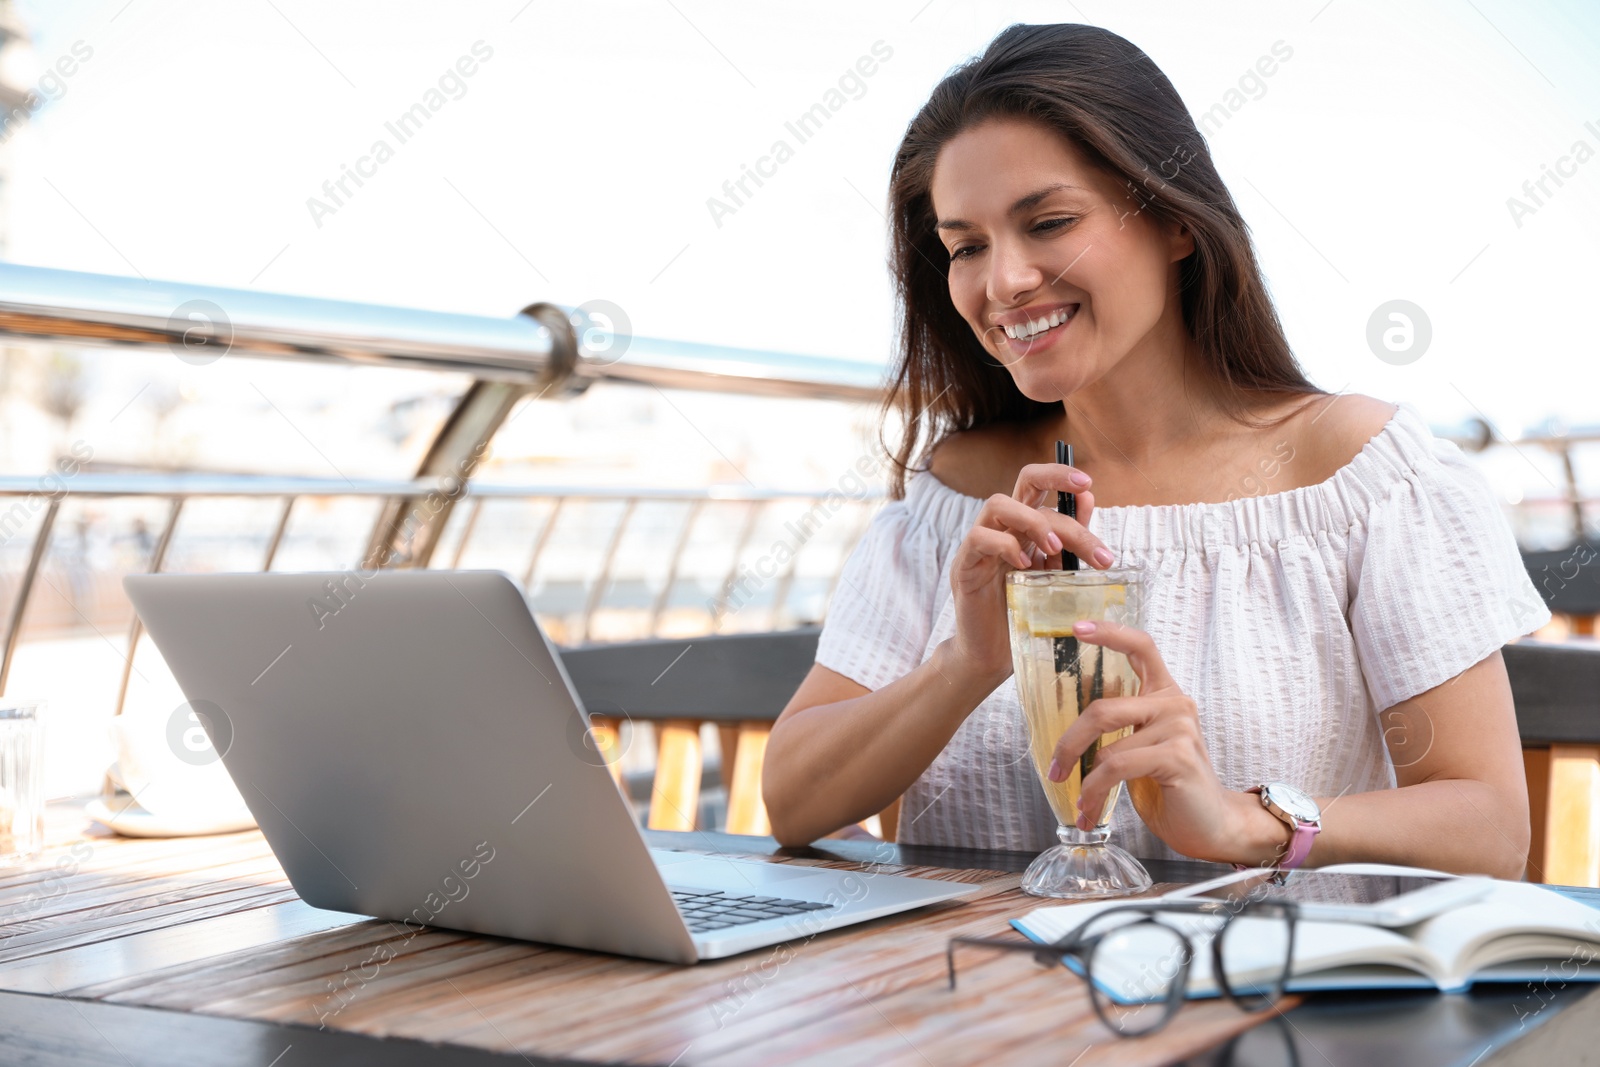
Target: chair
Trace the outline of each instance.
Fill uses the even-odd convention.
[[[704,769],[700,725],[716,723],[722,748],[721,779],[728,792],[727,833],[764,835],[770,832],[759,781],[770,728],[813,665],[820,628],[813,627],[782,632],[626,642],[561,650],[561,659],[590,716],[597,745],[616,754],[623,722],[650,722],[656,727],[658,752],[647,823],[651,829],[693,830]],[[878,817],[886,839],[894,840],[899,800]],[[620,762],[611,759],[612,773],[621,780]]]
[[[1600,568],[1588,565],[1600,557],[1600,544],[1579,541],[1570,548],[1552,551],[1523,551],[1522,558],[1530,578],[1553,613],[1567,617],[1574,635],[1595,637],[1597,620],[1600,616]]]
[[[1600,886],[1600,645],[1591,641],[1533,642],[1507,644],[1503,652],[1515,704],[1530,799],[1532,830],[1528,869],[1529,880],[1568,885]]]

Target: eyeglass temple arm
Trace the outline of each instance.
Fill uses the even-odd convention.
[[[989,938],[956,936],[948,940],[946,952],[949,990],[956,988],[955,976],[954,951],[957,944],[979,945],[1005,951],[1028,951],[1042,964],[1052,962],[1061,962],[1061,957],[1069,955],[1082,961],[1084,957],[1078,946],[1065,946],[1057,942],[1053,943],[1017,942]]]

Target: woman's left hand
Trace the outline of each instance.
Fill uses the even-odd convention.
[[[1147,827],[1174,850],[1192,857],[1223,862],[1239,861],[1240,832],[1261,810],[1251,795],[1227,790],[1216,776],[1207,752],[1195,702],[1172,679],[1149,633],[1116,622],[1078,622],[1073,631],[1078,640],[1125,653],[1140,681],[1139,695],[1104,697],[1093,701],[1056,743],[1054,768],[1062,781],[1097,736],[1132,725],[1134,733],[1100,750],[1081,790],[1079,829],[1090,829],[1116,783],[1126,781],[1131,801]]]

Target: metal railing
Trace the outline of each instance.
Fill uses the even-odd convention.
[[[748,394],[868,401],[880,395],[882,371],[874,365],[853,361],[631,336],[617,329],[617,312],[537,302],[511,317],[499,318],[73,272],[0,262],[0,336],[20,341],[168,351],[197,364],[227,356],[373,365],[465,373],[480,381],[505,383],[552,395],[579,392],[598,380]]]
[[[833,592],[847,548],[859,538],[882,496],[869,491],[834,501],[828,491],[769,491],[734,488],[670,489],[443,483],[427,480],[347,480],[263,476],[169,475],[81,473],[73,476],[69,490],[43,495],[36,478],[0,477],[0,525],[10,529],[24,498],[44,497],[43,508],[11,603],[0,661],[0,691],[8,679],[40,572],[66,497],[162,501],[166,513],[143,567],[149,573],[162,571],[179,539],[179,523],[191,503],[203,499],[272,499],[280,502],[258,568],[271,571],[290,533],[297,505],[306,500],[363,499],[384,504],[448,491],[467,506],[440,543],[451,549],[442,565],[458,568],[472,551],[486,506],[497,501],[546,504],[546,511],[522,542],[523,559],[499,567],[515,575],[556,638],[575,645],[587,642],[614,586],[618,554],[645,504],[673,504],[680,510],[661,575],[630,636],[658,637],[684,583],[707,576],[685,574],[683,564],[709,508],[718,507],[743,513],[725,526],[736,533],[716,550],[726,563],[711,579],[714,590],[698,607],[686,609],[702,632],[715,632],[728,615],[744,609],[757,594],[762,594],[766,629],[778,629],[790,614],[790,593],[817,544],[831,542],[835,550],[818,600],[824,605]],[[540,571],[564,517],[584,502],[616,504],[621,513],[607,520],[598,568],[553,592]],[[783,563],[761,574],[761,556],[752,570],[748,552],[764,518],[786,505]],[[136,615],[131,620],[116,710],[124,707],[142,628]],[[560,610],[561,593],[580,598],[577,610]],[[789,620],[792,624],[821,621],[818,614]],[[93,625],[74,602],[73,608],[87,625]],[[817,536],[831,526],[835,537]],[[348,569],[337,562],[326,569]]]
[[[297,360],[464,372],[474,379],[438,430],[415,474],[418,478],[456,476],[468,470],[518,403],[530,396],[572,396],[598,381],[752,394],[870,402],[881,394],[881,371],[870,365],[842,360],[650,339],[618,331],[624,315],[612,305],[570,308],[539,301],[506,319],[90,274],[0,263],[0,336],[28,343],[66,343],[171,352],[187,362],[206,363],[224,356]],[[374,523],[363,560],[380,567],[405,540],[412,558],[426,564],[454,504],[451,498],[441,510],[422,509],[423,497],[392,497]]]

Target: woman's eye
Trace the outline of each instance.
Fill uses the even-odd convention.
[[[1048,235],[1058,231],[1076,220],[1076,217],[1061,217],[1044,220],[1032,227],[1032,233]],[[966,245],[951,251],[949,257],[952,262],[972,257],[984,247],[980,245]]]

